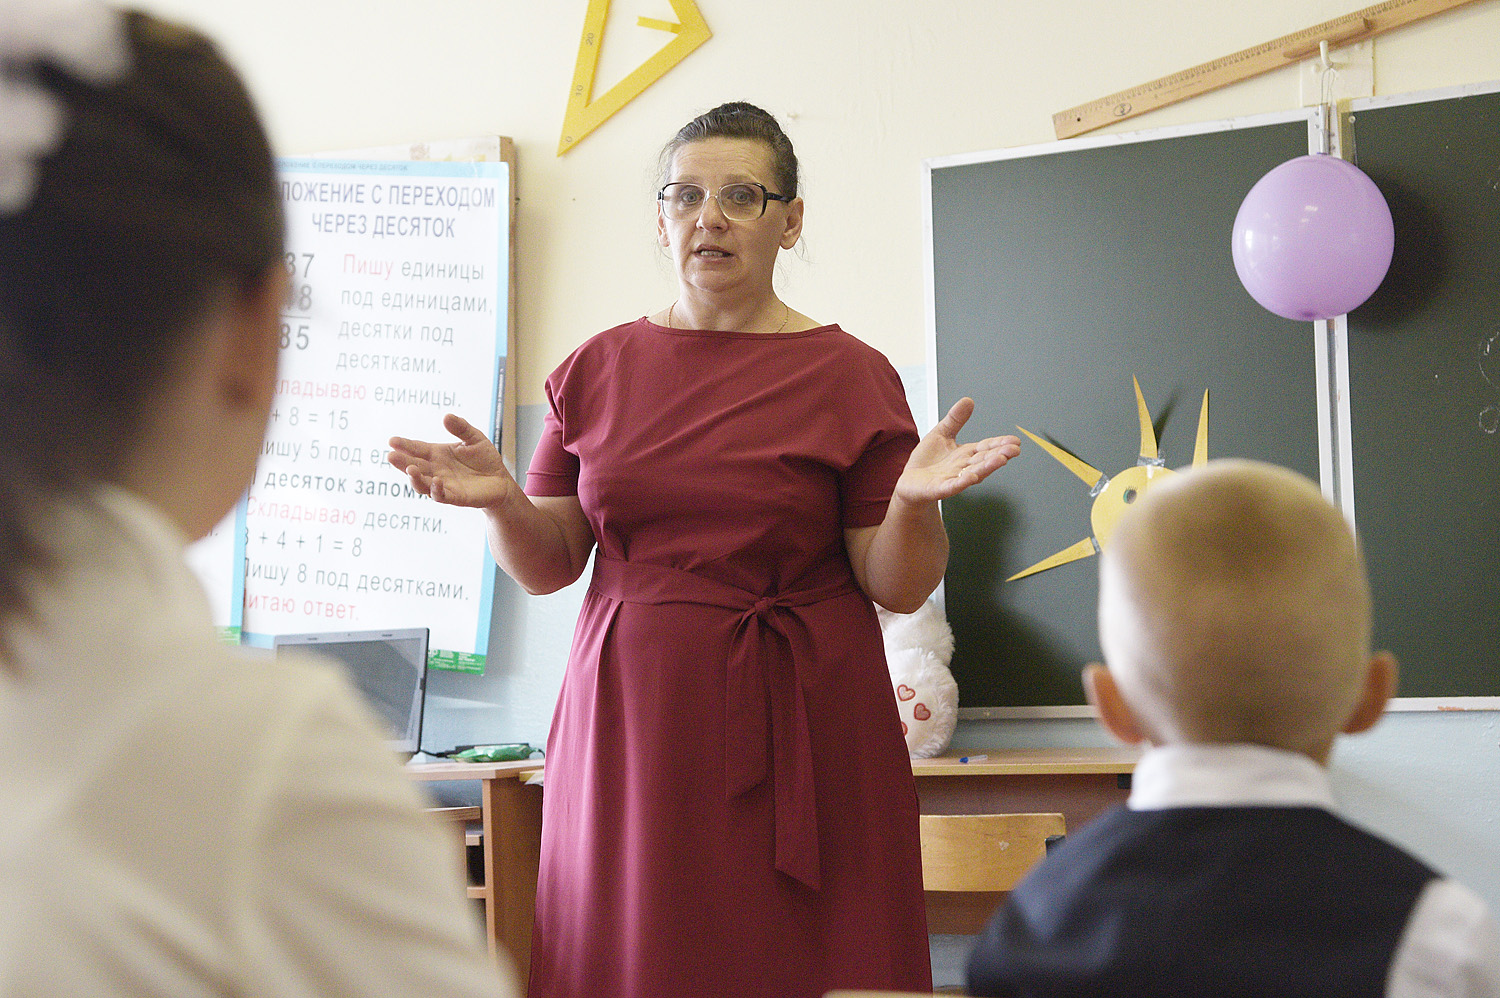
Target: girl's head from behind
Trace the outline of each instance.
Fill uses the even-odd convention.
[[[244,85],[210,42],[195,32],[140,13],[123,13],[81,0],[1,0],[7,31],[0,36],[0,239],[0,434],[7,446],[0,450],[0,625],[26,606],[24,576],[45,568],[47,510],[66,500],[82,500],[101,482],[122,485],[181,472],[184,482],[225,476],[219,457],[183,450],[181,457],[200,467],[145,467],[142,450],[205,411],[182,383],[196,363],[227,363],[233,355],[265,358],[264,336],[249,337],[244,320],[253,312],[263,327],[281,279],[283,224],[270,146]],[[269,371],[230,389],[251,409],[269,405],[276,360],[272,336]],[[251,445],[226,428],[224,462],[239,462],[241,480],[218,489],[243,490],[254,462],[235,452]],[[177,518],[190,533],[230,507],[204,491],[201,515]]]
[[[1301,752],[1322,760],[1340,730],[1359,730],[1376,719],[1394,680],[1394,662],[1371,654],[1371,599],[1361,554],[1350,526],[1312,482],[1286,469],[1248,461],[1216,461],[1153,488],[1120,522],[1101,561],[1100,637],[1112,680],[1147,739],[1153,742],[1250,743]]]

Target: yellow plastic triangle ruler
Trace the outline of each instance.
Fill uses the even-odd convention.
[[[593,95],[594,81],[611,0],[589,0],[572,84],[569,94],[558,152],[559,157],[572,149],[578,142],[674,67],[685,57],[710,38],[711,34],[694,0],[670,0],[678,23],[643,17],[637,19],[638,26],[672,33],[675,37],[622,80],[596,99]]]

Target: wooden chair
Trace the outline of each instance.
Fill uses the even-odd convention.
[[[1055,812],[1037,814],[919,815],[924,885],[928,900],[929,932],[971,935],[979,932],[999,901],[998,895],[1010,891],[1047,851],[1049,839],[1059,841],[1065,833],[1064,816]]]
[[[1064,815],[1055,813],[1033,814],[919,815],[924,887],[928,895],[929,932],[971,935],[980,931],[1004,892],[1012,890],[1036,862],[1044,856],[1050,843],[1060,842],[1065,833]],[[918,993],[874,990],[833,990],[824,998],[918,998]],[[939,994],[961,994],[947,987],[938,989]]]

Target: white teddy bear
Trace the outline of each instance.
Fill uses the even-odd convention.
[[[935,601],[930,599],[912,614],[899,614],[877,607],[887,659],[909,754],[913,758],[927,758],[940,754],[949,744],[957,723],[958,687],[949,669],[954,643],[952,630]]]

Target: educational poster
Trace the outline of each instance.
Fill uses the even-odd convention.
[[[496,567],[489,556],[481,512],[444,506],[420,495],[383,458],[390,435],[443,440],[441,417],[452,411],[493,434],[503,393],[510,310],[509,164],[319,159],[281,160],[282,194],[288,221],[287,270],[293,285],[282,317],[281,370],[268,435],[245,507],[243,633],[249,643],[268,645],[277,633],[429,627],[432,667],[482,673],[487,652]]]

